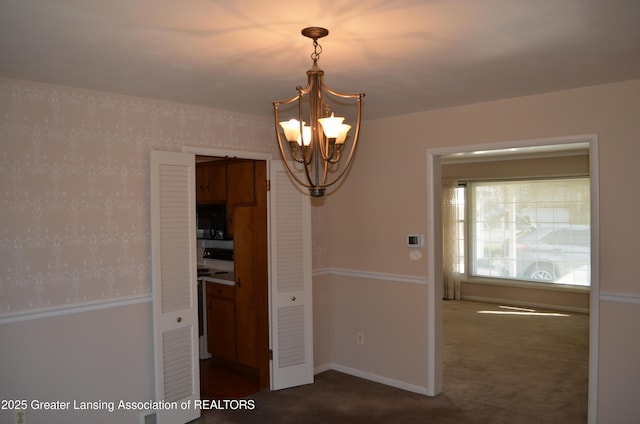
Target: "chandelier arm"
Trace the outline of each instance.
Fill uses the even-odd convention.
[[[280,152],[282,160],[289,175],[294,179],[296,183],[308,189],[312,189],[314,185],[305,183],[302,179],[298,178],[297,174],[292,168],[289,163],[289,161],[286,156],[283,149],[281,148],[280,147]],[[306,163],[302,162],[304,165],[306,171],[307,166]]]
[[[335,148],[330,160],[328,162],[332,164],[338,163],[340,161],[341,155],[341,149],[339,148]]]
[[[323,165],[323,172],[322,187],[325,188],[327,187],[327,180],[329,164],[329,161],[324,161]]]
[[[317,175],[315,176],[316,178],[315,183],[312,178],[311,173],[312,168],[309,164],[305,163],[304,166],[305,175],[307,179],[308,183],[307,188],[315,188],[319,187],[318,182]],[[317,166],[316,166],[312,169],[317,172]]]
[[[336,149],[335,140],[332,144],[331,139],[324,138],[324,143],[326,148],[326,152],[325,153],[324,151],[322,156],[324,161],[328,162],[333,163],[334,158],[336,151]]]
[[[323,160],[327,162],[331,160],[333,156],[333,149],[335,144],[330,141],[325,135],[320,124],[318,124],[317,135],[319,149]],[[314,75],[317,85],[315,85],[318,97],[317,114],[317,118],[323,115],[323,111],[330,109],[324,100],[324,95],[323,90],[328,88],[324,82],[323,74],[318,73]],[[326,179],[327,171],[325,170],[323,179]]]
[[[329,187],[341,180],[344,175],[349,169],[353,160],[354,154],[357,147],[357,143],[359,138],[360,127],[361,117],[361,99],[359,96],[357,106],[357,117],[356,126],[354,134],[353,145],[351,149],[347,158],[346,163],[342,170],[331,182],[325,183],[324,187]]]
[[[305,172],[307,175],[307,179],[311,182],[309,178],[307,166],[311,163],[313,156],[314,143],[310,139],[310,144],[307,146],[304,145],[304,135],[303,128],[304,124],[303,117],[303,99],[305,95],[309,95],[312,86],[311,79],[309,79],[307,87],[303,88],[299,86],[295,88],[298,90],[298,119],[300,127],[299,132],[300,136],[302,153],[300,163],[303,163],[305,168]]]
[[[290,103],[295,100],[298,96],[296,96],[284,102],[273,102],[274,110],[274,117],[276,132],[276,136],[278,143],[279,151],[283,162],[289,174],[297,183],[306,188],[310,189],[313,186],[306,184],[302,179],[298,178],[296,174],[290,165],[286,154],[284,149],[278,125],[279,121],[279,112],[278,105],[283,104]],[[294,155],[292,150],[292,158],[297,162],[303,163],[306,170],[307,164],[303,161],[298,160]]]
[[[352,98],[360,100],[361,98],[365,97],[365,93],[345,93],[339,92],[330,88],[324,81],[321,81],[322,87],[325,90],[329,93],[337,97],[343,98],[345,99]]]

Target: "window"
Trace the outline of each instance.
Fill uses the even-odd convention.
[[[590,187],[589,178],[563,178],[510,181],[468,182],[468,239],[469,275],[477,277],[489,277],[586,286],[590,286]]]

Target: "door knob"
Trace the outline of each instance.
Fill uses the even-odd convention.
[[[180,317],[179,318],[178,316],[177,321],[179,324],[182,320],[182,318]]]
[[[294,297],[293,295],[290,299],[291,301],[295,301],[296,299],[295,295]]]

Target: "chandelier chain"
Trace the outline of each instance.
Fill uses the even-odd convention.
[[[317,62],[319,59],[320,55],[322,52],[322,46],[318,43],[316,39],[313,40],[314,51],[311,55],[311,59],[315,62]]]

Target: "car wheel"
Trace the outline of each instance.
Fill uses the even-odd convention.
[[[555,274],[552,266],[545,264],[535,264],[527,271],[527,278],[531,280],[546,281],[555,281]]]

